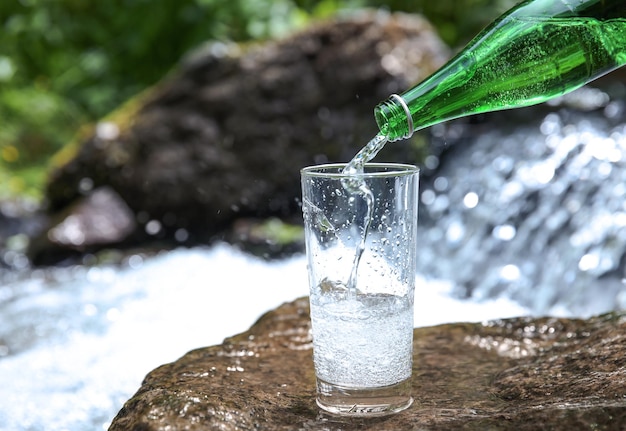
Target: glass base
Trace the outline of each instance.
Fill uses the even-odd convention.
[[[396,413],[406,409],[412,404],[413,400],[410,394],[411,388],[411,378],[393,385],[373,388],[354,388],[341,386],[326,382],[317,378],[317,397],[316,401],[319,407],[330,413],[347,416],[381,416]]]

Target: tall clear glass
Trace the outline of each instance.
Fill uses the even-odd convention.
[[[389,414],[409,407],[412,402],[411,391],[414,290],[415,286],[417,211],[419,169],[411,165],[380,163],[365,164],[362,174],[348,175],[343,173],[344,164],[333,164],[307,167],[301,171],[306,242],[315,369],[317,381],[317,403],[322,409],[336,414],[368,416]]]

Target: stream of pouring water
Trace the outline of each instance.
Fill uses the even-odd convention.
[[[367,209],[363,221],[363,227],[359,244],[357,247],[350,275],[347,286],[349,292],[355,296],[357,290],[356,285],[358,268],[361,257],[365,249],[367,235],[371,221],[375,198],[362,176],[365,164],[374,158],[377,153],[383,148],[387,141],[386,135],[378,134],[363,147],[343,169],[342,173],[350,176],[350,178],[343,181],[343,188],[352,195],[360,196],[364,199]]]

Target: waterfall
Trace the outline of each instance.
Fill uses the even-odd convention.
[[[430,162],[437,167],[422,179],[421,187],[419,272],[432,277],[452,280],[457,287],[456,295],[477,300],[503,296],[514,300],[537,314],[588,316],[617,308],[626,308],[626,286],[624,282],[624,260],[626,249],[626,130],[624,101],[606,102],[603,108],[590,111],[558,109],[547,112],[541,121],[514,126],[494,127],[472,139],[455,145],[439,159]],[[598,90],[585,89],[578,97],[608,99]]]

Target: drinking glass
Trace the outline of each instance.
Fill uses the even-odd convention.
[[[310,291],[310,307],[317,392],[317,404],[326,411],[337,414],[367,416],[388,414],[406,409],[412,404],[411,387],[413,331],[413,314],[416,262],[417,205],[419,169],[411,165],[384,163],[365,164],[362,174],[343,174],[344,164],[330,164],[307,167],[301,170],[306,248]]]

